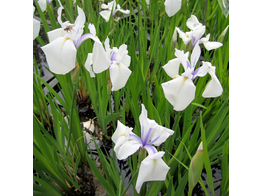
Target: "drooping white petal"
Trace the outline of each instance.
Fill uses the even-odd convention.
[[[140,167],[136,184],[136,190],[139,194],[142,184],[147,181],[164,181],[166,178],[167,173],[169,170],[170,169],[162,159],[165,153],[161,151],[147,156],[142,162]]]
[[[111,15],[111,10],[104,10],[98,13],[104,18],[106,22],[108,22]]]
[[[206,87],[202,95],[203,97],[208,98],[213,97],[217,97],[221,95],[223,91],[223,89],[220,82],[217,77],[215,73],[216,67],[211,65],[211,63],[207,62],[203,62],[203,65],[207,64],[209,67],[210,68],[208,72],[210,75],[212,79],[210,80],[206,86]]]
[[[120,5],[118,4],[117,3],[117,8],[115,12],[114,15],[116,12],[117,11],[119,11],[123,13],[124,14],[129,14],[130,12],[130,10],[125,10],[121,9]]]
[[[91,66],[92,62],[92,58],[93,54],[92,53],[88,53],[88,55],[85,63],[85,67],[88,71],[90,73],[90,77],[95,77],[95,75],[93,71]]]
[[[170,17],[176,14],[181,8],[181,0],[166,0],[164,4],[165,6],[165,10],[168,16]]]
[[[215,49],[216,49],[222,46],[223,44],[219,42],[214,42],[206,41],[208,42],[203,42],[203,43],[205,47],[208,51]]]
[[[67,34],[66,33],[63,28],[57,28],[59,29],[55,29],[51,31],[47,32],[49,40],[49,42],[51,42],[57,38],[59,37],[63,37]]]
[[[192,38],[178,28],[177,26],[176,29],[179,34],[179,37],[182,38],[183,41],[185,45],[188,44],[191,39]]]
[[[115,150],[117,158],[120,160],[126,159],[128,157],[133,154],[141,147],[142,147],[142,144],[136,140],[131,140],[131,139],[129,140],[124,142],[121,146],[122,147],[120,147]]]
[[[38,20],[34,19],[33,20],[33,40],[39,35],[40,27],[40,22]]]
[[[163,66],[163,68],[168,75],[172,78],[177,77],[175,76],[179,75],[179,70],[180,62],[178,58],[174,58],[176,59],[173,59],[169,61],[168,62],[167,64]]]
[[[129,67],[130,66],[131,58],[130,56],[126,54],[126,55],[123,56],[121,61],[123,65],[126,65],[124,66]]]
[[[38,3],[42,12],[44,12],[46,9],[46,0],[38,0]]]
[[[166,82],[162,84],[162,88],[163,88],[166,99],[173,105],[175,110],[178,111],[184,110],[194,99],[195,97],[195,92],[196,88],[194,84],[191,79],[190,79],[186,77],[183,76],[179,77],[170,81]]]
[[[121,63],[115,64],[117,63],[113,63],[110,67],[110,77],[112,85],[112,91],[116,91],[124,87],[128,79],[132,72],[126,66]]]
[[[111,64],[101,42],[95,42],[93,48],[93,69],[94,73],[100,73],[107,69],[108,69]]]
[[[76,53],[76,49],[74,44],[73,41],[67,38],[63,37],[59,37],[53,41],[45,46],[41,47],[45,54],[49,67],[50,71],[51,71],[57,74],[65,74],[72,70],[75,66]]]
[[[176,50],[175,54],[182,65],[183,65],[184,69],[185,70],[189,68],[193,68],[192,67],[188,59],[188,57],[189,53],[186,53],[186,55],[182,49],[182,51],[177,49],[174,50]]]
[[[117,128],[112,136],[112,140],[115,144],[114,150],[117,151],[118,151],[119,147],[126,141],[128,140],[130,136],[129,134],[130,134],[132,130],[133,129],[124,125],[119,121],[117,123]]]
[[[193,30],[197,29],[202,26],[203,26],[198,20],[196,16],[195,15],[191,15],[191,17],[187,20],[186,24],[189,29]]]

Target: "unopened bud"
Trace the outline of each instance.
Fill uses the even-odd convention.
[[[79,83],[79,79],[80,69],[78,62],[76,66],[71,73],[71,79],[73,84],[75,85]]]
[[[204,159],[204,155],[203,146],[202,142],[201,142],[198,148],[196,153],[193,157],[190,164],[189,169],[189,174],[188,178],[189,190],[191,190],[191,192],[197,183],[201,175],[203,167]]]
[[[229,25],[228,25],[221,34],[218,39],[218,42],[222,42],[225,35],[226,34],[229,27]]]

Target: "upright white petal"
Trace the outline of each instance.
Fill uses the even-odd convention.
[[[176,14],[181,8],[181,0],[166,0],[164,4],[165,6],[165,10],[168,16],[170,17]]]
[[[198,43],[197,42],[193,49],[191,56],[191,65],[194,69],[195,67],[195,66],[198,61],[200,57],[201,51],[200,47]]]
[[[57,74],[65,74],[72,70],[75,66],[76,53],[76,49],[74,44],[73,41],[67,38],[63,37],[59,37],[50,43],[40,48],[44,51],[50,71],[51,71]]]
[[[111,10],[104,10],[98,13],[107,21],[105,22],[108,22],[111,15]]]
[[[183,65],[184,69],[185,70],[189,68],[193,68],[192,67],[188,59],[188,57],[189,53],[187,51],[186,55],[182,49],[182,51],[177,49],[174,50],[176,50],[175,54],[182,65]]]
[[[93,48],[93,71],[96,73],[100,73],[107,69],[108,69],[111,64],[105,51],[102,44],[103,43],[95,42]]]
[[[75,24],[77,30],[81,31],[84,27],[85,21],[86,21],[85,16],[85,14],[83,10],[78,6],[77,5],[78,15],[76,19],[74,24]],[[81,35],[83,32],[80,33],[76,32],[76,33]]]
[[[193,30],[197,29],[202,26],[203,26],[198,20],[196,16],[195,15],[191,15],[191,17],[187,20],[186,24],[189,29]]]
[[[172,78],[173,78],[179,75],[179,70],[180,62],[178,58],[174,58],[176,59],[173,59],[169,61],[168,62],[168,63],[163,66],[163,68],[168,75]]]
[[[96,33],[96,30],[94,24],[90,23],[89,22],[88,28],[91,34],[93,34],[95,37]]]
[[[183,110],[194,100],[195,96],[195,92],[196,88],[194,84],[191,79],[190,79],[186,77],[183,76],[179,77],[170,81],[166,82],[162,84],[162,88],[163,88],[166,99],[174,106],[174,110],[179,111]]]
[[[88,53],[88,55],[85,63],[85,67],[88,71],[90,73],[90,77],[95,77],[95,75],[91,66],[93,64],[92,59],[93,54],[92,53]]]
[[[112,85],[112,91],[116,91],[124,87],[128,79],[132,72],[123,64],[121,63],[115,64],[117,63],[113,63],[110,67],[110,77]]]
[[[162,159],[165,153],[161,151],[147,156],[142,162],[140,167],[136,184],[136,190],[139,194],[142,184],[147,181],[164,181],[169,170],[170,169]]]
[[[212,79],[210,80],[206,86],[206,87],[202,95],[203,97],[208,98],[213,97],[217,97],[221,95],[223,91],[223,89],[220,82],[217,77],[215,73],[215,71],[216,67],[211,65],[211,63],[207,62],[203,62],[203,65],[207,64],[209,66],[209,70],[208,72],[210,75]]]

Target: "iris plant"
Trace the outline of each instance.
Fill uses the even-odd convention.
[[[114,0],[110,2],[107,5],[103,3],[101,6],[102,9],[106,9],[104,10],[99,13],[106,21],[107,22],[109,21],[111,14],[112,11],[112,17],[117,13],[115,12],[119,11],[125,14],[129,14],[130,12],[130,10],[125,10],[121,9],[120,5],[115,3],[117,2]]]
[[[211,42],[209,41],[210,37],[210,34],[209,34],[205,37],[202,38],[202,37],[205,32],[206,27],[199,22],[196,16],[192,15],[191,16],[187,21],[186,24],[187,26],[191,31],[185,33],[182,31],[177,27],[175,28],[177,29],[174,30],[178,32],[180,37],[183,40],[184,44],[188,44],[191,40],[191,48],[192,48],[197,44],[195,43],[199,42],[199,44],[203,43],[206,49],[209,50],[216,49],[222,46],[223,44],[219,42]]]
[[[166,72],[169,76],[173,78],[173,80],[163,83],[162,86],[166,99],[172,104],[175,110],[179,111],[183,110],[194,100],[196,87],[193,82],[197,76],[202,77],[209,73],[212,79],[207,85],[202,95],[204,97],[216,97],[222,95],[223,89],[218,79],[215,74],[215,67],[210,64],[212,63],[207,62],[203,62],[203,65],[195,70],[201,52],[200,47],[198,42],[197,42],[192,52],[191,57],[191,63],[188,59],[189,53],[185,53],[182,51],[176,49],[175,54],[177,58],[171,60],[165,65],[163,67]],[[180,63],[183,65],[184,71],[180,77],[179,73],[179,69]]]
[[[154,146],[158,146],[164,142],[165,142],[168,137],[174,133],[174,131],[159,125],[153,120],[147,119],[147,111],[142,103],[142,110],[139,119],[141,127],[141,138],[132,132],[132,128],[130,128],[124,125],[118,120],[117,128],[112,137],[112,141],[115,143],[114,150],[118,159],[120,160],[125,159],[139,150],[139,149],[147,151],[148,155],[141,163],[136,184],[136,189],[139,194],[143,182],[150,181],[161,181],[165,180],[169,168],[166,164],[162,159],[165,152],[161,151],[159,153]]]
[[[101,42],[94,42],[93,53],[89,54],[85,64],[85,66],[90,73],[91,77],[94,77],[94,73],[100,73],[109,68],[110,75],[110,79],[112,84],[112,91],[116,91],[124,87],[129,77],[132,72],[128,68],[130,64],[131,58],[128,54],[127,46],[126,44],[122,44],[119,48],[113,47],[111,50],[109,43],[109,38],[106,38],[105,43],[104,41],[105,49],[104,48]],[[91,65],[91,64],[93,64],[93,71]]]
[[[85,18],[85,14],[81,8],[77,6],[78,14],[74,24],[68,23],[70,21],[62,22],[61,15],[63,7],[62,6],[58,8],[58,15],[57,20],[62,27],[48,32],[48,35],[50,43],[42,47],[42,49],[45,53],[48,64],[51,71],[57,74],[65,74],[72,70],[75,66],[76,54],[78,48],[86,39],[90,38],[95,41],[100,42],[98,38],[95,36],[96,32],[93,24],[89,24],[88,26],[90,33],[82,35],[85,22],[86,22]]]

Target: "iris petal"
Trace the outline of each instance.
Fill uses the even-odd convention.
[[[49,67],[50,71],[51,71],[57,74],[65,74],[72,70],[75,66],[76,52],[77,51],[73,42],[73,41],[64,37],[59,37],[50,43],[42,47],[43,52],[44,50]]]
[[[136,184],[136,190],[139,194],[142,184],[147,181],[164,181],[166,178],[167,173],[169,170],[170,169],[162,159],[162,158],[165,153],[166,152],[159,152],[155,153],[146,157],[142,162],[140,167]]]
[[[175,110],[178,111],[184,110],[194,99],[195,97],[195,92],[196,88],[192,80],[182,76],[180,77],[179,77],[170,81],[166,82],[162,84],[162,88],[163,88],[166,99],[173,105]]]

